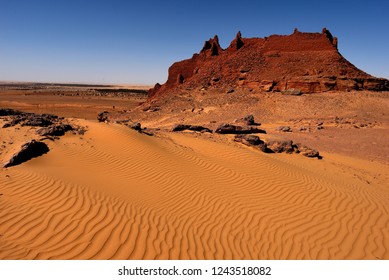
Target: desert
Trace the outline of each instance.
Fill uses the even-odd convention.
[[[295,29],[291,35],[274,35],[264,38],[243,38],[240,31],[227,49],[220,48],[217,35],[206,42],[200,52],[171,66],[166,84],[152,86],[122,85],[5,83],[0,84],[0,164],[0,259],[143,259],[154,260],[267,259],[284,260],[359,259],[378,260],[389,259],[389,81],[369,75],[348,62],[338,51],[336,38],[325,28],[321,32],[309,33]],[[32,154],[19,163],[9,165],[25,143],[42,143],[48,148],[38,155]]]

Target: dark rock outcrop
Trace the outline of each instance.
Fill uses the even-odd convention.
[[[249,126],[250,125],[260,126],[262,124],[260,123],[256,123],[255,120],[254,116],[251,114],[248,115],[242,118],[236,119],[235,122],[240,123],[242,123]]]
[[[293,153],[297,153],[307,157],[320,159],[322,158],[318,151],[301,144],[296,144],[292,142],[294,141],[285,141],[274,140],[266,142],[267,148],[271,150],[272,152],[277,153],[286,153],[290,154]]]
[[[221,124],[215,131],[216,133],[223,134],[242,134],[261,133],[265,133],[267,132],[263,130],[256,127],[250,126],[240,126],[229,124]]]
[[[238,142],[245,143],[243,144],[250,145],[260,145],[258,144],[264,143],[258,136],[254,135],[236,135],[234,140]]]
[[[201,53],[205,54],[207,56],[216,56],[220,54],[223,50],[220,46],[218,37],[216,34],[212,40],[212,38],[205,42],[203,47],[201,51]]]
[[[253,92],[264,92],[275,91],[294,95],[335,90],[341,91],[360,90],[369,90],[380,91],[389,90],[389,80],[376,78],[360,70],[344,58],[338,51],[338,40],[325,28],[319,33],[309,33],[296,30],[291,35],[273,35],[263,38],[243,38],[239,32],[228,48],[224,50],[220,47],[218,37],[206,41],[200,53],[193,54],[192,58],[174,63],[169,69],[168,78],[164,85],[157,84],[148,94],[150,99],[157,98],[166,94],[174,94],[189,88],[193,89],[198,88],[217,89],[217,92],[232,92],[236,88],[247,89]]]
[[[25,120],[25,118],[21,118],[17,116],[15,117],[11,120],[8,122],[4,124],[2,128],[6,128],[14,126],[20,123],[24,120]]]
[[[275,153],[292,153],[296,152],[295,146],[294,146],[292,141],[283,141],[273,140],[267,142],[267,147],[272,151]]]
[[[177,124],[173,126],[172,131],[174,132],[187,130],[201,132],[207,132],[212,133],[212,130],[203,126],[197,125],[191,125],[181,124]]]
[[[43,142],[38,141],[34,140],[30,140],[32,141],[26,143],[22,145],[20,151],[14,154],[9,161],[4,164],[4,167],[9,167],[13,166],[18,165],[29,160],[33,158],[38,157],[48,152],[49,150],[48,146]]]
[[[53,124],[53,123],[58,121],[58,116],[57,116],[50,114],[40,114],[42,115],[34,114],[29,114],[26,119],[23,123],[22,125],[25,126],[38,126],[45,127]]]
[[[37,130],[36,133],[42,136],[63,136],[67,131],[71,131],[75,129],[69,124],[65,124],[61,123],[56,125],[51,125],[47,127],[43,127]]]
[[[286,140],[275,140],[265,141],[261,140],[258,136],[254,135],[236,135],[233,141],[239,142],[247,146],[250,146],[258,149],[266,153],[286,153],[290,154],[295,153],[300,154],[307,157],[320,159],[322,158],[318,151],[301,144],[295,144],[290,140],[284,141]]]
[[[308,157],[315,157],[320,158],[319,152],[317,150],[313,149],[310,148],[304,145],[300,144],[296,144],[298,152],[302,155]]]
[[[27,113],[18,111],[11,109],[0,109],[0,111],[2,115],[10,117],[11,119],[9,122],[3,125],[3,128],[11,127],[19,124],[23,126],[37,126],[46,127],[60,121],[62,118],[59,117],[55,115],[49,114],[43,114]]]
[[[0,108],[0,116],[11,116],[18,115],[22,114],[22,112],[17,110],[6,108]]]
[[[267,148],[267,144],[257,136],[256,135],[252,135],[240,134],[235,136],[234,141],[239,142],[247,146],[251,146],[256,148],[262,151],[263,152],[268,153],[272,151]]]
[[[18,111],[11,109],[0,109],[0,115],[6,115],[9,121],[3,125],[3,128],[11,127],[16,125],[38,127],[42,127],[36,130],[36,134],[43,136],[60,136],[64,135],[68,131],[73,131],[79,134],[83,134],[86,132],[86,128],[81,126],[73,125],[63,122],[64,118],[51,114],[38,114]]]
[[[177,124],[173,126],[172,131],[174,132],[187,130],[190,126],[191,125],[181,124]]]
[[[212,133],[212,130],[206,127],[198,125],[190,125],[188,129],[188,130],[192,131],[203,132],[207,132]]]
[[[142,130],[141,123],[137,122],[129,124],[129,126],[130,128],[139,132],[143,131]]]
[[[228,49],[233,50],[238,50],[243,47],[244,43],[242,39],[241,32],[239,31],[236,36],[234,40],[231,43]]]
[[[248,125],[254,125],[256,124],[254,118],[255,117],[251,114],[246,116],[243,118],[243,119],[247,126]]]
[[[99,113],[97,117],[97,119],[99,122],[103,122],[108,121],[109,113],[108,111],[104,111],[100,113]]]
[[[151,130],[146,127],[142,127],[141,123],[137,122],[134,122],[130,120],[124,120],[122,121],[117,121],[117,123],[123,124],[131,129],[143,134],[145,134],[149,136],[153,136],[154,134]]]

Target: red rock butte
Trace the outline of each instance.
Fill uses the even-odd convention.
[[[203,47],[199,54],[195,54],[189,59],[174,63],[169,69],[167,82],[163,85],[157,84],[149,92],[149,97],[154,98],[168,93],[182,90],[205,89],[213,89],[223,91],[231,91],[237,89],[246,89],[253,92],[296,90],[307,93],[330,91],[370,90],[381,91],[389,90],[389,80],[373,77],[354,66],[339,53],[337,46],[338,40],[324,27],[321,33],[311,33],[301,32],[296,29],[291,35],[273,35],[263,38],[243,38],[239,32],[226,50],[221,48],[217,36],[205,42]]]

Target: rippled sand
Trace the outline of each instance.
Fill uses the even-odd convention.
[[[84,136],[68,135],[56,141],[47,141],[51,152],[20,165],[0,170],[0,259],[389,259],[389,187],[387,166],[324,153],[324,160],[310,159],[297,155],[267,154],[233,143],[227,144],[193,133],[165,133],[152,137],[137,132],[120,125],[78,120],[78,123],[90,128]]]

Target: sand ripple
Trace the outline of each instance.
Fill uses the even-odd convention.
[[[269,155],[245,148],[239,148],[179,134],[174,135],[172,139],[160,139],[143,135],[120,126],[87,122],[90,129],[82,140],[72,135],[50,144],[50,153],[19,166],[1,171],[0,176],[0,249],[0,259],[389,259],[389,186],[380,187],[364,184],[359,180],[352,180],[325,161],[316,161],[295,156]]]

